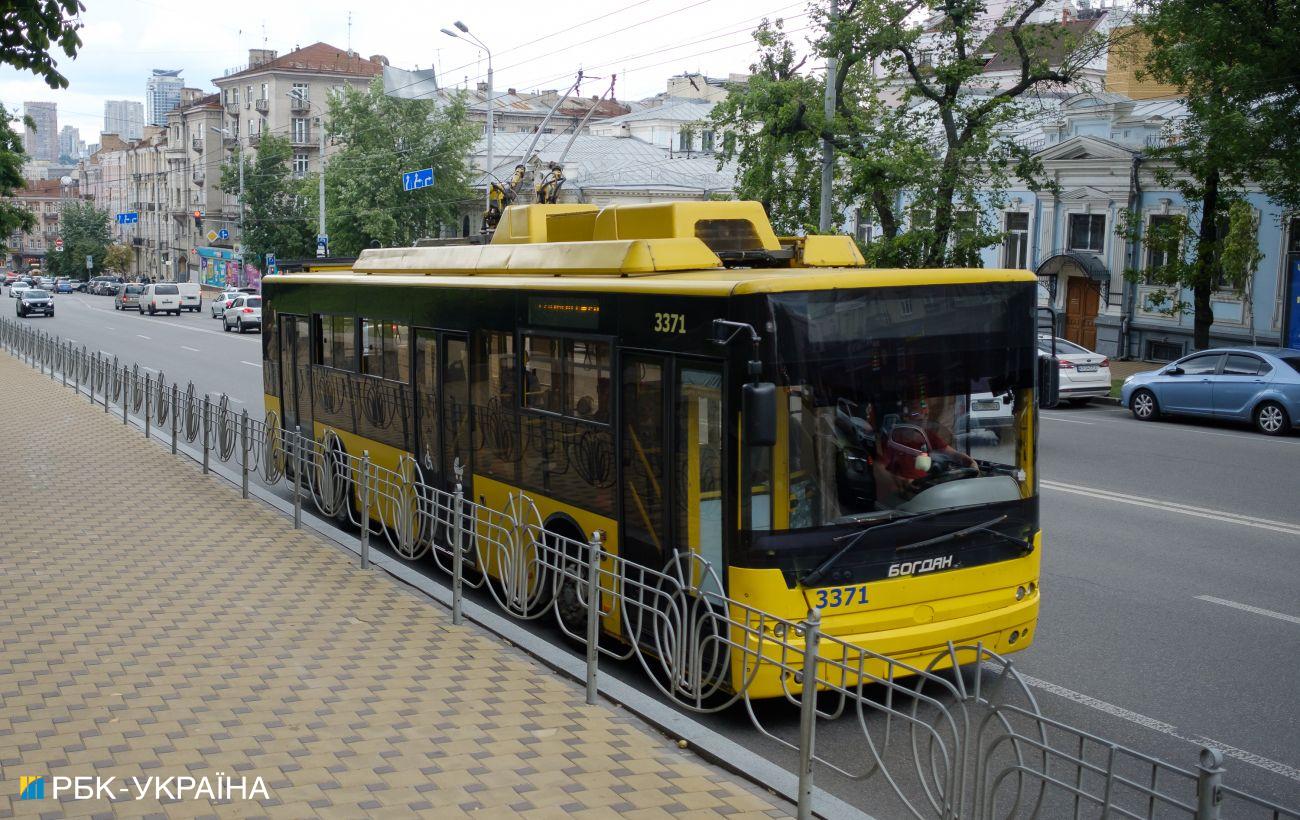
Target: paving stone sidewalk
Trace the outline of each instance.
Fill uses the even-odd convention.
[[[448,612],[375,570],[363,574],[338,550],[257,501],[241,501],[237,490],[151,442],[0,350],[0,480],[6,511],[0,549],[0,816],[412,816],[548,817],[787,816],[793,807],[683,750],[615,707],[585,705],[583,689],[475,626],[453,627]],[[151,794],[146,799],[53,800],[53,776],[113,776],[119,789],[132,778],[217,777],[263,779],[270,799],[216,801]],[[20,776],[45,775],[45,800],[19,800]]]

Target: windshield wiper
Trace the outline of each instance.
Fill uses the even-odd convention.
[[[1008,515],[1001,515],[987,521],[949,533],[897,547],[895,551],[900,552],[912,550],[962,538],[975,532],[987,532],[1025,547],[1024,541],[991,529],[991,527],[1006,520]]]
[[[950,510],[936,510],[924,513],[912,513],[900,510],[893,510],[889,515],[874,519],[869,519],[863,522],[872,526],[865,526],[857,532],[836,537],[835,541],[848,539],[846,544],[801,578],[800,583],[804,586],[814,586],[845,555],[853,549],[861,538],[870,532],[877,532],[904,522],[912,522],[932,517]]]

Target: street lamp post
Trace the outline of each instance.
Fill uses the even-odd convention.
[[[486,123],[487,137],[486,141],[485,182],[485,211],[491,207],[491,181],[494,161],[493,148],[494,122],[494,101],[492,55],[490,50],[477,36],[470,32],[467,26],[459,20],[453,24],[464,36],[446,28],[441,29],[442,33],[457,39],[465,39],[482,47],[487,55],[488,66],[487,71],[487,110]]]

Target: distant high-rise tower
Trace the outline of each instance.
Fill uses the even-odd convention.
[[[80,157],[81,143],[78,129],[71,126],[65,126],[60,130],[59,137],[59,152],[61,157],[67,156],[74,161]]]
[[[25,134],[24,147],[30,159],[57,162],[59,155],[59,145],[57,119],[57,104],[52,102],[25,102],[23,108],[25,117],[30,117],[35,124],[35,129],[28,125]]]
[[[170,70],[154,69],[146,85],[146,101],[147,109],[146,116],[148,124],[156,126],[166,126],[167,114],[179,107],[184,80],[180,76],[181,70]]]
[[[126,100],[107,100],[104,104],[104,123],[103,132],[115,134],[126,141],[137,140],[143,138],[144,114],[144,106],[141,102]]]

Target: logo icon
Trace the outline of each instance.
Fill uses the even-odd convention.
[[[45,776],[20,776],[20,800],[42,800],[45,796],[44,792]]]

